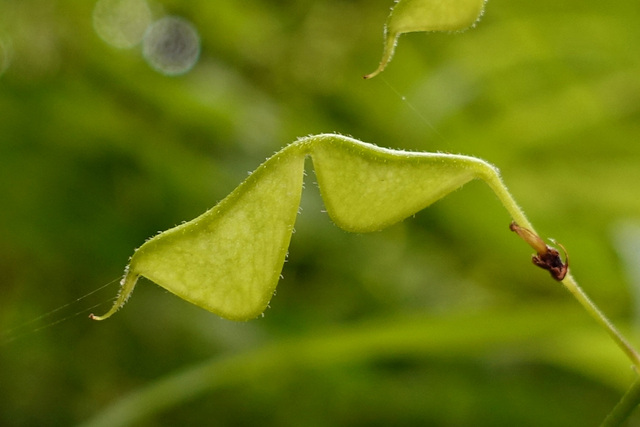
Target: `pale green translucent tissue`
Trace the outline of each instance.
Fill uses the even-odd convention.
[[[343,229],[356,232],[368,232],[382,229],[407,217],[426,207],[474,178],[480,165],[485,163],[475,158],[445,154],[400,152],[377,147],[349,139],[335,137],[314,145],[312,153],[313,164],[324,203],[332,220]]]
[[[122,306],[132,291],[138,278],[143,276],[190,302],[228,319],[243,320],[254,318],[265,310],[276,287],[284,262],[300,201],[305,156],[311,156],[328,214],[337,225],[349,231],[367,232],[381,229],[414,214],[474,178],[481,178],[494,187],[501,187],[497,171],[484,161],[471,157],[447,154],[402,152],[381,148],[339,135],[319,135],[301,139],[272,156],[223,201],[196,219],[154,236],[134,252],[124,279],[121,293],[111,310],[103,316],[93,316],[99,320],[109,317]]]

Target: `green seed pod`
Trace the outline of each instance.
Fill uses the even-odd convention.
[[[382,59],[378,67],[374,72],[364,76],[365,80],[371,78],[382,72],[393,56],[398,37],[403,33],[431,31],[457,31],[464,30],[472,26],[482,16],[486,0],[399,0],[393,8],[385,26],[384,39],[385,39]]]
[[[337,225],[348,231],[365,232],[379,230],[410,216],[475,178],[481,178],[499,190],[501,183],[494,167],[474,157],[435,153],[418,153],[390,150],[338,135],[327,134],[304,138],[286,147],[266,161],[223,201],[197,218],[153,237],[136,250],[127,269],[120,294],[111,310],[102,316],[91,316],[98,321],[113,315],[126,301],[140,276],[144,276],[178,296],[227,319],[244,320],[254,318],[264,311],[276,287],[284,263],[301,197],[305,156],[311,156],[328,214]]]

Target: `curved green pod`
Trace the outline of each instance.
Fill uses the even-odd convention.
[[[112,309],[103,316],[91,316],[97,320],[108,318],[126,302],[140,276],[144,276],[180,297],[227,319],[246,320],[258,316],[266,308],[278,282],[292,233],[302,191],[305,157],[311,156],[320,189],[328,214],[337,225],[348,231],[365,232],[379,230],[410,216],[475,178],[502,186],[496,169],[480,159],[452,154],[404,152],[382,148],[340,135],[325,134],[303,138],[287,146],[267,160],[227,197],[214,207],[195,219],[154,236],[134,252],[123,279],[121,291]]]
[[[363,78],[371,78],[382,72],[393,56],[398,37],[403,33],[435,31],[458,31],[467,29],[476,23],[483,14],[485,0],[399,0],[393,8],[385,26],[383,56],[377,69]]]

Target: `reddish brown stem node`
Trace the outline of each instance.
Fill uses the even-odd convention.
[[[532,255],[532,261],[535,265],[548,271],[555,280],[562,281],[568,272],[569,264],[568,256],[564,247],[559,244],[565,255],[566,262],[563,262],[558,251],[554,248],[547,246],[539,236],[530,230],[519,226],[516,222],[512,222],[509,228],[516,233],[536,251],[536,255]]]

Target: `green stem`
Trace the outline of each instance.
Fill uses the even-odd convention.
[[[633,411],[640,403],[640,379],[637,379],[610,413],[601,425],[601,427],[612,427],[619,426],[630,416]]]
[[[569,272],[562,281],[563,284],[597,322],[602,326],[631,361],[636,369],[640,370],[640,356],[639,354],[584,292],[572,275]],[[518,206],[500,177],[499,172],[489,164],[484,165],[479,172],[480,177],[490,186],[517,224],[535,233],[532,225],[527,219],[522,209]]]
[[[563,284],[581,304],[597,322],[601,324],[616,343],[632,362],[636,369],[640,369],[640,356],[636,350],[631,345],[615,327],[611,322],[599,309],[586,294],[578,284],[570,273],[562,280]]]
[[[481,160],[481,167],[477,172],[479,178],[486,182],[496,195],[513,219],[518,225],[535,233],[533,226],[529,221],[521,208],[520,208],[502,180],[498,170],[493,166]]]

